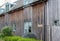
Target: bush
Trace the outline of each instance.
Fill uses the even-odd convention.
[[[19,41],[40,41],[42,40],[38,40],[31,38],[23,38],[18,40]]]
[[[33,38],[37,39],[35,35],[36,34],[30,33],[27,34],[23,36],[27,38]]]
[[[0,38],[3,38],[4,37],[3,33],[0,33]]]
[[[8,38],[8,36],[3,39],[6,41],[17,41],[21,38],[18,36],[9,36]]]
[[[5,36],[12,36],[12,28],[10,26],[6,26],[2,28],[2,32],[4,35]]]
[[[6,41],[40,41],[42,40],[38,40],[31,38],[25,38],[17,36],[8,36],[3,39]]]

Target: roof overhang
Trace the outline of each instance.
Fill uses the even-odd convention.
[[[37,1],[36,1],[32,3],[25,5],[22,6],[15,9],[9,11],[5,13],[2,13],[2,15],[8,13],[9,13],[9,14],[14,12],[17,11],[22,10],[27,7],[32,6],[38,4],[47,2],[47,0],[39,0]]]
[[[47,0],[38,0],[38,1],[25,5],[22,6],[18,8],[12,10],[7,13],[9,13],[17,11],[28,7],[31,6],[38,4],[47,2]]]

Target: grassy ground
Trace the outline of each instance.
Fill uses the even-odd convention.
[[[2,39],[0,39],[0,41],[5,41]]]
[[[3,38],[0,38],[0,41],[43,41],[41,40],[37,40],[33,38],[26,38],[18,36],[7,36]]]

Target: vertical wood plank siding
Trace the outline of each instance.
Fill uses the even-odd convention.
[[[59,35],[60,37],[60,22],[59,21],[60,21],[60,0],[48,0],[48,2],[47,2],[45,7],[46,19],[47,17],[46,22],[46,26],[47,32],[46,37],[47,35],[46,39],[47,37],[46,41],[60,41],[59,37],[60,39]],[[58,23],[59,22],[58,26],[56,26],[54,22],[55,20],[59,20]]]
[[[30,15],[32,12],[32,33],[34,33],[37,37],[38,38],[43,39],[42,35],[43,37],[44,35],[43,31],[44,33],[44,27],[40,28],[36,25],[40,24],[44,25],[44,4],[42,2],[41,4],[37,4],[33,6],[28,7],[22,10],[16,11],[12,13],[6,14],[5,15],[5,16],[0,17],[1,20],[0,21],[1,22],[3,23],[3,24],[0,25],[4,25],[4,23],[3,22],[4,20],[5,24],[7,22],[9,26],[12,26],[15,22],[16,26],[16,32],[15,30],[14,35],[21,35],[21,37],[24,33],[24,20],[26,19],[31,20],[31,15]],[[3,27],[1,26],[0,26],[1,29]],[[5,21],[4,19],[5,17]],[[32,9],[31,10],[31,8],[32,8]]]
[[[11,17],[9,17],[11,25],[13,25],[13,23],[16,23],[16,28],[15,35],[22,35],[23,33],[23,18],[24,20],[23,15],[23,11],[21,10],[16,12],[15,12],[11,14],[8,15]]]
[[[44,4],[38,4],[34,6],[33,7],[33,17],[32,15],[33,19],[33,32],[38,35],[41,40],[41,38],[44,39],[42,38],[43,34],[43,28],[44,30],[43,26],[42,28],[37,27],[37,25],[40,24],[44,25],[44,17],[43,19],[44,15]],[[38,19],[38,17],[39,17],[39,18]],[[39,21],[38,22],[38,20],[39,20]],[[41,23],[39,23],[39,22],[40,22]]]
[[[4,22],[5,16],[1,16],[3,17],[0,17],[0,31],[1,33],[1,29],[5,26],[5,20]]]

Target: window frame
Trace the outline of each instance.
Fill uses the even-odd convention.
[[[14,31],[16,31],[16,23],[14,23],[12,24],[13,30]]]
[[[28,21],[26,22],[24,22],[24,33],[31,33],[32,31],[32,22]],[[31,32],[29,32],[29,27],[31,27]]]

